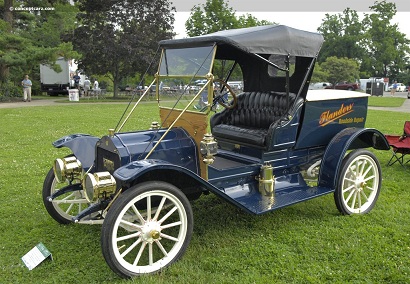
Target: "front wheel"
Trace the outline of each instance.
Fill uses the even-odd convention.
[[[44,181],[42,193],[43,202],[46,209],[50,216],[54,219],[61,224],[68,224],[72,222],[72,218],[78,214],[83,210],[88,207],[88,203],[83,194],[83,190],[75,191],[66,193],[58,197],[50,202],[47,198],[62,188],[68,185],[67,181],[59,183],[55,177],[52,167],[48,173]],[[79,180],[76,180],[72,182],[79,182]]]
[[[181,257],[189,244],[193,230],[193,215],[191,206],[187,198],[179,189],[172,185],[164,182],[147,182],[132,187],[119,196],[108,211],[102,227],[101,242],[103,256],[112,270],[122,277],[126,278],[158,272],[170,265]]]
[[[374,154],[367,150],[358,149],[351,152],[344,158],[339,176],[337,187],[334,194],[335,202],[338,209],[341,213],[346,215],[355,214],[361,214],[368,213],[374,206],[380,193],[381,183],[381,169],[378,161]]]

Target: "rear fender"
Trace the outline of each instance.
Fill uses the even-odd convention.
[[[336,189],[337,182],[341,165],[345,155],[348,150],[373,147],[374,149],[383,150],[389,150],[389,145],[384,135],[376,129],[364,128],[346,128],[338,133],[330,142],[327,147],[323,156],[319,174],[318,186]]]
[[[95,159],[95,146],[99,138],[86,134],[73,134],[71,135],[65,136],[57,140],[52,143],[54,147],[59,148],[65,147],[69,148],[81,163],[83,168],[86,169],[90,168],[93,164]]]

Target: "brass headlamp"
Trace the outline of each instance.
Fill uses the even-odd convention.
[[[53,165],[53,169],[55,176],[56,180],[59,182],[63,182],[67,179],[69,178],[73,179],[77,177],[77,178],[81,178],[82,168],[81,162],[74,157],[65,157],[67,158],[60,159],[56,159]]]
[[[83,188],[85,195],[86,199],[90,202],[94,202],[101,198],[104,198],[111,194],[115,193],[116,189],[116,182],[114,177],[108,172],[98,172],[93,174],[91,173],[86,174],[83,180]]]

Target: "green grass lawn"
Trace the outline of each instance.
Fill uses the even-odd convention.
[[[204,196],[193,203],[195,225],[191,243],[182,259],[160,274],[146,276],[131,280],[122,280],[107,267],[100,248],[100,225],[59,225],[47,213],[43,206],[41,194],[43,181],[54,159],[69,154],[67,149],[54,149],[50,143],[62,136],[74,133],[87,133],[98,136],[106,135],[109,128],[114,128],[124,109],[124,104],[87,104],[65,105],[60,106],[4,109],[0,109],[1,125],[0,142],[0,192],[1,196],[0,217],[0,271],[2,283],[240,283],[410,283],[410,195],[408,187],[410,183],[410,166],[405,170],[399,165],[385,167],[390,155],[390,151],[374,151],[382,164],[383,178],[382,191],[375,207],[369,214],[360,216],[341,216],[336,208],[332,194],[259,216],[250,215],[212,195]],[[404,121],[409,119],[409,113],[390,112],[369,110],[366,126],[378,129],[384,133],[401,134]],[[41,241],[52,253],[54,261],[47,260],[30,272],[24,265],[20,258]],[[148,128],[152,120],[158,120],[155,103],[144,103],[136,117],[126,125],[125,130]]]
[[[369,98],[368,104],[369,106],[380,107],[399,107],[403,104],[406,99],[405,98],[393,97],[376,97],[372,96],[370,97]]]

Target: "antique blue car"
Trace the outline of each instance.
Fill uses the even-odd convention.
[[[73,155],[56,159],[44,182],[43,200],[48,213],[60,223],[102,224],[101,245],[103,255],[110,268],[124,278],[158,272],[179,259],[188,247],[193,231],[193,214],[190,202],[206,194],[212,193],[251,214],[262,214],[300,202],[332,193],[337,207],[342,214],[361,214],[369,212],[375,205],[379,195],[382,181],[380,164],[374,154],[365,148],[388,150],[389,146],[383,134],[375,129],[365,128],[368,98],[366,93],[332,90],[308,90],[315,63],[323,41],[322,35],[278,25],[256,27],[223,31],[207,35],[183,39],[165,40],[159,43],[161,55],[155,79],[147,89],[125,113],[117,126],[101,138],[83,134],[68,135],[54,142],[54,147],[69,147]],[[142,131],[121,131],[132,115],[138,115],[138,109],[155,85],[160,118]],[[229,85],[230,81],[241,82],[240,93]]]

